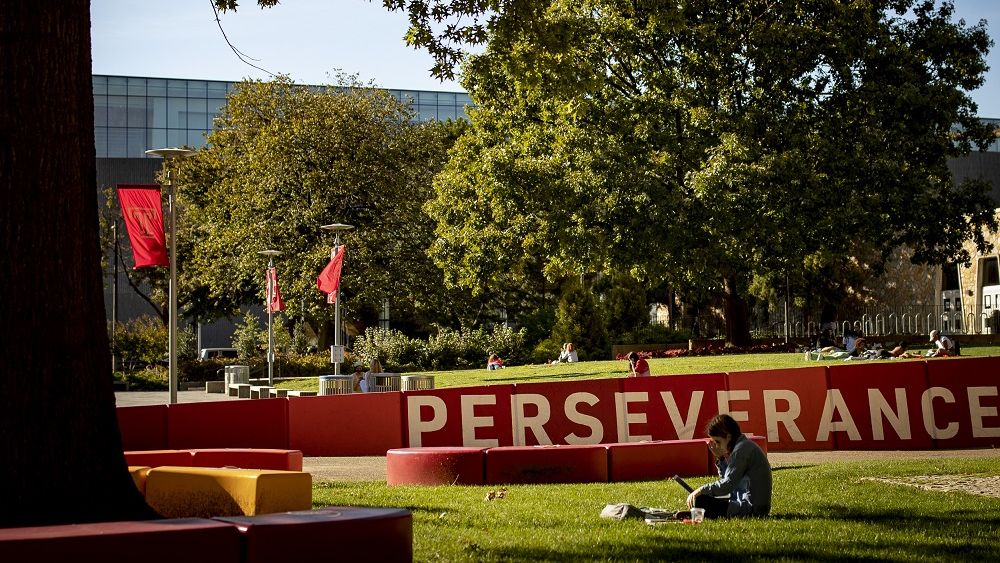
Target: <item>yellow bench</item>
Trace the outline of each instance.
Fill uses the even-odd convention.
[[[312,505],[311,492],[311,474],[301,472],[247,469],[228,469],[164,466],[145,470],[145,497],[148,504],[162,516],[169,518],[253,515],[311,509]]]
[[[148,466],[130,466],[128,468],[129,472],[132,477],[135,484],[142,494],[145,496],[145,489],[146,475],[151,468]]]

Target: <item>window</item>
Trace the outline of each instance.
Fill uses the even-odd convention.
[[[954,263],[944,264],[942,268],[942,291],[960,290],[958,264]]]
[[[113,127],[123,127],[127,126],[127,98],[124,96],[108,96],[107,119],[107,125]]]
[[[982,282],[982,286],[989,286],[1000,285],[1000,262],[998,262],[998,257],[994,256],[992,257],[985,258],[981,260]]]
[[[146,79],[142,78],[136,78],[132,77],[127,79],[127,92],[129,96],[146,96]]]
[[[127,123],[130,128],[140,127],[141,128],[146,127],[146,97],[129,96],[127,102],[128,108]]]

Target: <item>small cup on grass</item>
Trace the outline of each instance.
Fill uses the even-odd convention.
[[[704,521],[705,513],[705,508],[691,508],[691,519],[693,523],[698,524],[702,523]]]

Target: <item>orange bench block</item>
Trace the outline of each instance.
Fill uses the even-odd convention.
[[[147,473],[151,468],[147,466],[129,466],[128,468],[129,472],[132,477],[134,482],[141,493],[145,496],[145,486]]]
[[[249,517],[216,518],[216,520],[234,525],[241,532],[245,563],[259,563],[328,560],[351,561],[406,562],[412,561],[412,516],[408,510],[392,508],[363,508],[329,507],[324,509]]]
[[[473,447],[421,447],[392,449],[387,452],[387,485],[446,485],[450,484],[469,485],[484,485],[485,448]]]
[[[307,509],[311,507],[312,482],[309,473],[250,469],[230,469],[168,466],[151,469],[147,474],[145,497],[148,504],[160,514],[166,517],[199,517],[253,515]]]

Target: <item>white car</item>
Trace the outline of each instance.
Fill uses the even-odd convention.
[[[235,348],[203,348],[199,350],[198,360],[202,360],[227,358],[237,358],[238,354]]]

